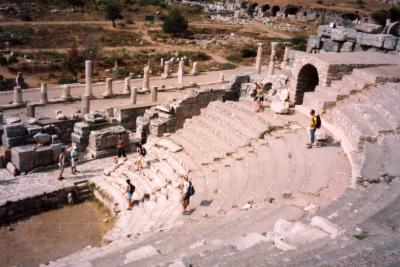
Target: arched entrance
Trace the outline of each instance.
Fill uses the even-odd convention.
[[[276,17],[278,11],[280,11],[280,7],[278,6],[273,6],[271,9],[271,13],[272,17]]]
[[[303,97],[305,92],[309,92],[314,91],[316,87],[319,83],[318,71],[317,71],[316,67],[310,64],[305,64],[301,69],[298,75],[296,90],[295,105],[299,105],[303,103]]]

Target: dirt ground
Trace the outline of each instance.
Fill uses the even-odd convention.
[[[113,220],[106,209],[95,202],[85,202],[85,203],[43,213],[20,221],[11,225],[0,228],[0,266],[39,266],[40,263],[45,263],[51,260],[66,256],[88,246],[100,246],[102,237],[112,226]],[[102,222],[105,218],[109,218],[107,223]],[[11,227],[14,231],[9,231]]]

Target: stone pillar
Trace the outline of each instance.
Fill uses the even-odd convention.
[[[182,60],[179,61],[178,75],[178,79],[177,84],[178,88],[183,88],[183,84],[184,68],[184,61]]]
[[[45,83],[41,83],[41,95],[40,104],[44,104],[44,105],[48,103],[48,98],[47,87],[47,83],[43,82]]]
[[[86,114],[90,113],[90,96],[86,94],[83,94],[82,97],[82,104],[81,111],[82,109],[82,114]]]
[[[262,43],[258,43],[257,55],[256,60],[256,73],[259,74],[261,73],[262,59],[262,55],[263,45]]]
[[[90,60],[86,60],[85,63],[85,94],[89,96],[89,97],[93,97],[92,86],[92,72],[93,74],[92,65],[92,61]]]
[[[274,75],[275,62],[276,52],[276,47],[278,43],[276,42],[271,42],[271,56],[269,66],[268,72],[268,76],[270,76]]]
[[[35,118],[35,105],[30,103],[31,104],[27,104],[26,109],[27,113],[27,117],[30,118]]]
[[[162,78],[166,79],[170,77],[170,64],[171,64],[169,61],[165,63],[164,68],[164,72],[162,76]]]
[[[130,92],[131,87],[130,84],[130,78],[129,77],[125,78],[125,79],[123,91],[122,93],[125,94],[129,94]]]
[[[224,73],[221,73],[220,76],[220,82],[225,82]]]
[[[194,62],[192,68],[191,74],[193,75],[197,75],[198,73],[198,62]]]
[[[157,92],[158,88],[155,86],[153,86],[151,90],[151,95],[152,103],[156,103],[157,101]]]
[[[281,64],[281,69],[283,69],[288,65],[289,59],[289,55],[291,43],[287,42],[285,42],[285,49],[282,63]]]
[[[164,58],[161,58],[160,62],[160,66],[163,67],[164,67]]]
[[[113,81],[112,78],[106,78],[106,89],[104,93],[103,92],[103,97],[111,97],[113,94],[113,88],[112,90],[113,83],[112,85]]]
[[[144,68],[143,83],[142,90],[145,91],[149,91],[150,89],[150,68],[149,66],[145,66]]]
[[[131,91],[130,99],[130,103],[132,104],[136,104],[137,100],[137,88],[135,87],[133,87]]]
[[[14,86],[14,96],[13,105],[19,105],[23,104],[22,89],[20,86],[16,86],[15,88]]]
[[[134,73],[129,73],[129,77],[130,79],[134,79]]]
[[[61,99],[68,100],[72,98],[71,96],[70,89],[70,85],[64,85],[62,89],[62,92]]]
[[[118,70],[118,61],[116,60],[115,59],[114,66],[113,70],[116,71]]]

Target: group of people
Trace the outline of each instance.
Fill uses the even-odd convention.
[[[80,172],[77,170],[77,163],[79,159],[79,154],[78,149],[76,145],[72,145],[74,146],[66,146],[61,152],[58,159],[58,163],[60,171],[59,173],[58,180],[62,180],[64,179],[63,175],[64,171],[67,161],[70,161],[71,171],[73,175]]]
[[[195,193],[194,186],[187,175],[183,177],[183,182],[179,186],[181,193],[181,197],[180,201],[182,209],[182,213],[184,214],[187,212],[187,208],[190,202],[190,197]],[[143,167],[142,162],[142,158],[147,154],[146,150],[140,142],[136,146],[137,157],[134,163],[134,169],[140,174]],[[127,195],[128,206],[127,210],[131,210],[134,204],[133,199],[136,188],[132,183],[130,179],[126,179],[126,188],[123,194]],[[117,154],[118,158],[124,157],[127,160],[125,148],[126,146],[124,140],[120,137],[117,142]]]

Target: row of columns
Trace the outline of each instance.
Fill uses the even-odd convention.
[[[274,75],[276,55],[277,52],[276,49],[279,43],[280,42],[271,42],[271,53],[269,65],[268,70],[268,76],[270,76]],[[262,59],[263,43],[258,43],[257,55],[256,60],[256,73],[261,75]],[[281,69],[284,69],[287,65],[289,61],[289,55],[291,43],[287,42],[284,43],[285,47],[285,48],[283,60],[281,65]]]

